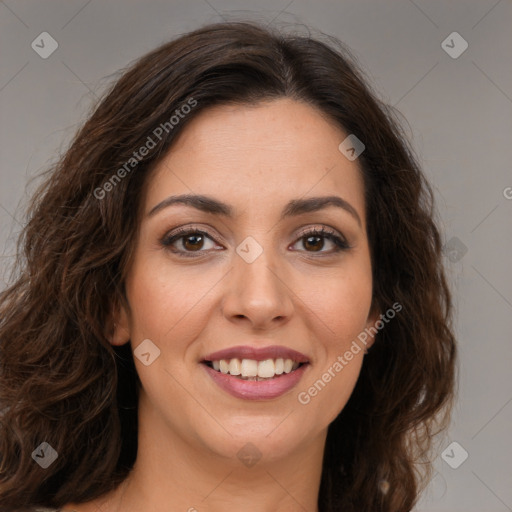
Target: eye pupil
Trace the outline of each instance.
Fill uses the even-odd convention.
[[[203,243],[203,235],[188,235],[188,236],[184,238],[184,246],[188,249],[193,249],[193,250],[201,248]],[[194,240],[192,241],[192,245],[191,247],[187,244],[190,240]]]
[[[322,249],[324,244],[323,241],[323,237],[318,236],[314,235],[316,236],[308,236],[306,239],[305,247],[306,249],[308,245],[313,245],[313,251],[317,251]],[[310,241],[315,240],[316,239],[317,243],[315,246],[315,243]],[[320,245],[318,245],[318,241],[321,241]]]

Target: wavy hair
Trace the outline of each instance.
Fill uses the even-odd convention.
[[[115,488],[129,473],[137,455],[137,409],[139,382],[129,344],[114,348],[109,342],[113,308],[126,302],[124,283],[138,228],[138,215],[143,190],[151,170],[170,148],[175,138],[199,112],[218,104],[256,104],[261,101],[287,97],[310,104],[347,133],[355,134],[367,147],[358,159],[364,182],[373,278],[373,306],[383,312],[398,302],[404,309],[377,334],[375,342],[364,361],[358,382],[346,406],[328,428],[318,503],[320,512],[399,512],[412,510],[429,474],[434,435],[447,427],[455,390],[456,346],[452,328],[452,300],[446,280],[431,187],[425,179],[393,109],[378,100],[349,50],[336,39],[287,34],[248,21],[210,24],[158,47],[125,69],[94,108],[59,161],[48,170],[29,206],[26,224],[20,236],[11,283],[0,296],[0,509],[12,511],[35,505],[57,506],[91,500]],[[47,442],[59,453],[56,461],[44,470],[30,456],[42,442]],[[161,134],[155,148],[127,169],[126,164],[153,133]],[[193,98],[197,104],[170,129],[168,120]]]

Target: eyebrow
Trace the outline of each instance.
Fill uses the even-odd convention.
[[[313,197],[302,199],[294,199],[289,201],[284,208],[281,214],[280,220],[293,216],[297,216],[306,213],[315,212],[326,208],[332,206],[340,208],[349,213],[358,223],[362,228],[362,222],[360,217],[356,210],[350,203],[338,196],[325,196]],[[162,210],[176,204],[183,204],[197,209],[206,213],[232,218],[234,214],[233,208],[229,205],[209,196],[194,194],[182,194],[184,195],[171,196],[165,199],[153,207],[148,213],[148,217],[153,216]]]

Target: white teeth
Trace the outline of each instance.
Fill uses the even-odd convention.
[[[274,377],[275,373],[275,365],[273,359],[266,359],[268,360],[260,361],[258,364],[258,376],[264,378],[269,378]]]
[[[288,359],[281,358],[273,359],[267,359],[262,361],[234,358],[229,360],[223,359],[211,362],[213,369],[222,373],[240,377],[246,380],[258,380],[269,379],[281,374],[285,373],[287,374],[297,369],[301,363]]]
[[[220,370],[222,373],[227,374],[229,371],[229,362],[223,359],[221,360],[220,361]]]
[[[247,359],[243,359],[241,363],[241,375],[244,377],[256,377],[258,374],[258,362],[254,360]]]
[[[240,375],[241,373],[241,363],[239,359],[235,358],[229,362],[229,373],[232,375]]]

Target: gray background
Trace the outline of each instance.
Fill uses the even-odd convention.
[[[26,189],[29,178],[46,168],[63,150],[92,103],[108,83],[106,77],[166,40],[210,22],[243,17],[278,24],[301,23],[340,38],[353,50],[383,100],[397,107],[407,120],[407,130],[436,193],[444,240],[447,244],[446,261],[456,305],[456,331],[460,344],[460,386],[453,424],[439,444],[436,473],[417,510],[426,511],[512,511],[512,381],[511,377],[512,275],[510,268],[512,241],[512,171],[512,71],[510,53],[512,46],[512,4],[511,0],[431,1],[313,1],[299,0],[249,1],[201,0],[179,1],[10,0],[0,2],[0,105],[1,109],[0,174],[0,287],[4,287],[17,233],[23,221],[23,209],[33,185]],[[45,30],[60,46],[51,56],[43,60],[30,45]],[[440,45],[455,30],[468,42],[468,49],[454,60]],[[462,460],[463,448],[470,456],[456,469],[451,468]],[[459,445],[448,449],[443,460],[441,453],[455,440]],[[461,48],[448,38],[449,45]]]

